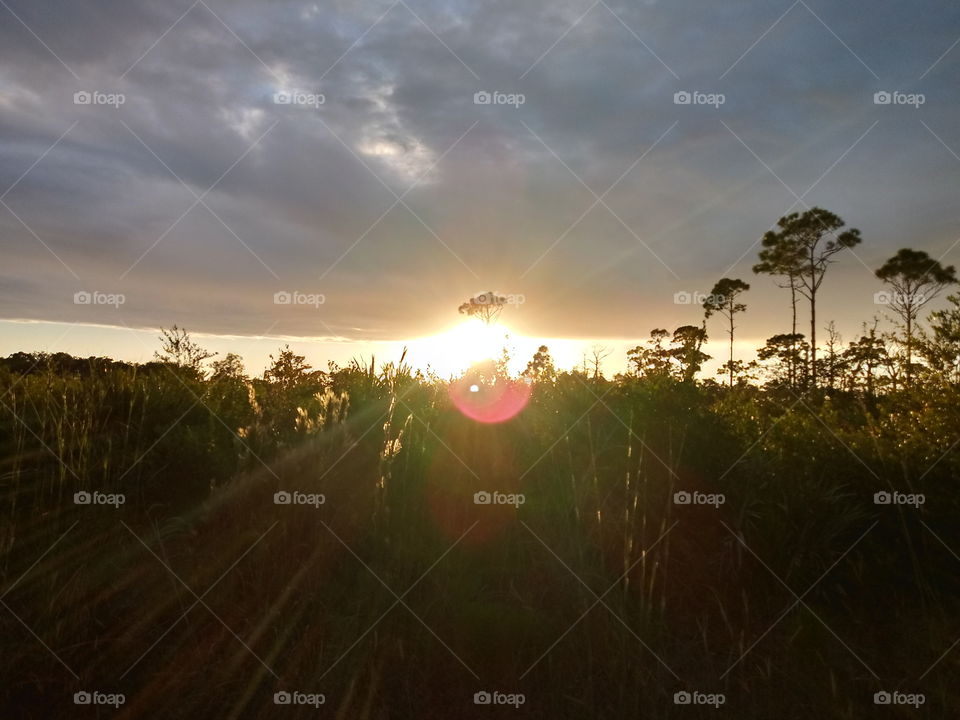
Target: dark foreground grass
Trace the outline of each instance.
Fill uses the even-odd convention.
[[[960,635],[958,612],[957,390],[865,401],[852,396],[803,396],[633,381],[612,384],[571,374],[536,388],[528,408],[507,423],[486,426],[467,419],[451,405],[442,387],[393,376],[354,387],[348,406],[316,410],[315,426],[282,443],[258,442],[255,431],[222,434],[207,384],[126,379],[47,388],[18,384],[4,400],[4,504],[0,715],[5,718],[484,718],[776,718],[957,717],[960,652],[949,652]],[[74,505],[73,492],[97,487],[127,496],[122,507]],[[77,691],[124,694],[119,708],[75,705]],[[923,693],[923,706],[875,705],[875,692]],[[876,505],[874,492],[923,493],[924,505]],[[318,507],[274,503],[278,490],[325,496]],[[475,492],[523,494],[521,506],[475,504]],[[323,695],[322,705],[276,705],[274,693],[283,692]],[[679,491],[725,496],[718,506],[675,504]],[[164,407],[163,422],[144,421],[147,404]],[[520,706],[474,703],[482,691]],[[105,400],[107,388],[127,401]]]

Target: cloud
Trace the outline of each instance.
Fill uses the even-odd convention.
[[[456,306],[480,286],[526,295],[528,303],[508,321],[532,335],[644,336],[651,326],[691,320],[670,303],[674,291],[710,287],[721,274],[749,277],[755,240],[814,183],[804,202],[827,205],[863,231],[862,260],[845,257],[827,280],[853,297],[835,311],[849,328],[871,313],[869,269],[906,244],[942,253],[958,236],[953,189],[960,165],[936,138],[959,150],[955,78],[960,49],[919,78],[953,42],[959,10],[941,2],[879,3],[867,17],[853,7],[796,6],[788,13],[767,3],[606,3],[483,3],[257,3],[60,2],[10,2],[0,29],[5,61],[0,76],[0,192],[15,184],[0,207],[0,246],[7,261],[0,277],[2,316],[58,321],[88,317],[70,301],[77,288],[124,292],[123,322],[137,326],[180,323],[208,333],[261,334],[273,323],[282,334],[388,339],[427,334],[455,318]],[[784,321],[778,290],[755,282],[755,328]],[[874,106],[872,93],[884,88],[925,93],[930,100],[920,109]],[[279,290],[323,293],[328,301],[320,308],[277,308],[271,298]],[[724,94],[719,107],[674,104],[676,91]],[[124,94],[122,106],[73,104],[77,91]],[[474,104],[480,91],[524,94],[523,105]],[[324,97],[322,103],[277,104],[273,94],[286,89]]]

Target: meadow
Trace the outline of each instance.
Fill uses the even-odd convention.
[[[315,370],[285,349],[262,378],[249,379],[233,356],[200,368],[202,353],[181,353],[144,365],[57,355],[17,354],[0,363],[0,514],[2,717],[332,718],[639,717],[831,718],[904,717],[951,716],[960,708],[956,683],[960,531],[955,480],[960,472],[960,389],[950,376],[929,371],[900,386],[848,365],[816,389],[769,363],[765,381],[724,383],[690,376],[682,335],[671,350],[655,335],[635,352],[633,371],[608,379],[586,367],[558,373],[543,347],[522,378],[509,378],[494,364],[469,376],[472,403],[510,387],[524,390],[525,407],[503,422],[476,422],[454,384],[414,371],[404,360]],[[95,708],[75,705],[75,693],[86,692]],[[890,706],[877,705],[876,693],[890,693]]]

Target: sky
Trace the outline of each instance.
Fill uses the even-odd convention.
[[[456,2],[428,0],[301,2],[99,0],[95,2],[2,0],[0,15],[0,354],[45,349],[146,361],[157,346],[157,327],[177,324],[197,334],[212,350],[239,352],[256,373],[284,341],[305,353],[316,368],[358,356],[395,359],[407,344],[414,364],[438,363],[444,342],[426,340],[454,328],[460,302],[489,288],[514,298],[501,315],[520,356],[545,341],[568,367],[596,343],[614,349],[613,366],[654,328],[701,323],[702,310],[683,300],[708,291],[720,277],[739,277],[752,285],[738,327],[738,350],[747,356],[770,335],[789,330],[789,294],[752,270],[761,237],[783,214],[821,205],[862,231],[863,244],[838,256],[823,284],[817,317],[834,321],[847,341],[885,307],[873,301],[881,285],[872,272],[901,247],[923,249],[946,264],[960,256],[960,83],[960,6],[951,2],[698,1]],[[715,354],[722,355],[726,332],[718,317],[707,322]]]

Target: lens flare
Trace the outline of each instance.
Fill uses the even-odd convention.
[[[449,394],[454,404],[465,416],[482,423],[501,423],[513,418],[527,405],[531,392],[531,382],[527,379],[514,380],[502,377],[491,379],[480,377],[475,373],[470,372],[462,378],[450,384]]]

